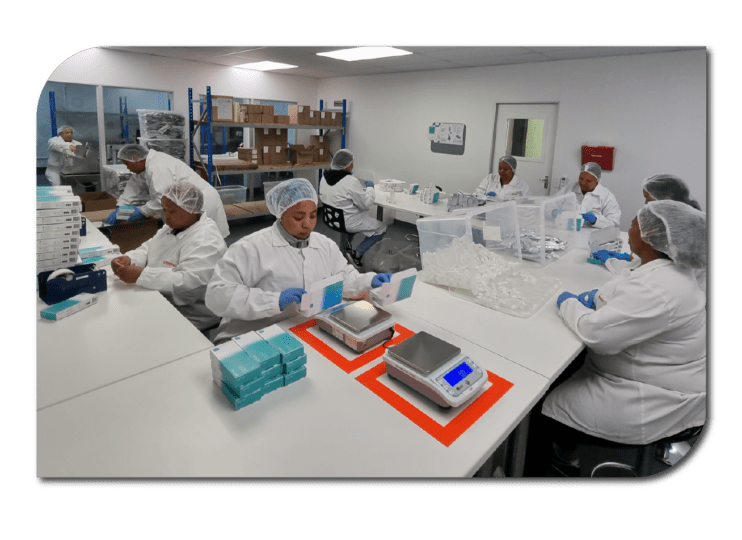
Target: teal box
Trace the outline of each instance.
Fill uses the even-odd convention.
[[[251,331],[231,339],[249,355],[254,357],[260,362],[261,370],[266,371],[281,362],[281,356],[279,352],[263,339],[256,333],[256,332]]]
[[[262,374],[258,360],[244,352],[235,342],[227,342],[211,349],[210,353],[213,362],[215,359],[219,364],[220,371],[222,375],[222,380],[227,382],[233,388],[238,388],[253,380],[258,379]]]
[[[289,362],[283,364],[283,373],[287,374],[296,370],[307,364],[307,358],[306,353],[298,358]]]
[[[264,329],[257,331],[257,334],[281,354],[281,362],[286,363],[295,359],[304,354],[303,345],[295,338],[282,330],[275,324]]]
[[[284,385],[287,386],[292,383],[302,378],[306,377],[307,371],[305,366],[301,366],[300,368],[284,375],[284,381],[285,379]]]
[[[263,371],[263,380],[268,380],[272,379],[278,375],[284,374],[284,363],[279,363],[267,370]]]
[[[284,386],[284,377],[281,373],[279,375],[268,381],[264,383],[263,388],[263,393],[266,394]]]
[[[223,381],[223,384],[228,386],[231,391],[236,394],[239,398],[245,397],[258,391],[262,388],[265,378],[261,377],[247,383],[237,387],[230,385],[227,381]]]
[[[238,410],[259,400],[260,400],[264,393],[262,388],[256,392],[243,397],[238,396],[229,386],[223,383],[222,386],[222,390],[225,395],[237,410]]]

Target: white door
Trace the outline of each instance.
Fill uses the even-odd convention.
[[[516,158],[517,164],[516,173],[519,179],[526,181],[529,185],[531,195],[549,195],[552,178],[551,171],[552,167],[558,110],[558,104],[497,104],[493,160],[491,172],[496,172],[499,158],[505,155],[511,155]]]

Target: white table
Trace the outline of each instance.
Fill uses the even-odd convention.
[[[476,345],[389,306],[398,323],[413,331],[428,331],[461,348],[486,369],[514,384],[484,415],[447,447],[354,379],[358,375],[383,361],[379,358],[348,374],[306,344],[308,377],[263,396],[261,400],[236,412],[212,379],[208,350],[200,352],[37,412],[37,474],[42,477],[342,477],[370,478],[387,477],[461,477],[473,475],[523,418],[546,390],[547,379]],[[392,380],[390,384],[434,419],[446,414],[435,405]],[[311,331],[351,359],[355,354],[315,327]],[[280,324],[286,329],[304,320],[300,318]]]
[[[447,202],[445,199],[433,204],[423,203],[420,199],[419,195],[412,195],[399,192],[394,192],[394,202],[389,201],[391,193],[380,189],[376,184],[375,189],[376,194],[375,203],[377,207],[377,219],[384,222],[384,215],[385,209],[411,213],[423,217],[445,214],[447,213]]]
[[[107,266],[107,290],[100,293],[98,303],[71,316],[57,321],[42,319],[39,314],[47,305],[37,296],[37,407],[41,409],[183,357],[211,347],[211,343],[158,292],[127,284],[118,279]],[[110,243],[104,235],[88,224],[87,235],[81,239],[81,247]]]

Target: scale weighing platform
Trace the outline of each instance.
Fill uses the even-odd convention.
[[[320,329],[330,334],[357,352],[362,352],[382,342],[390,339],[393,335],[396,322],[391,314],[377,307],[365,300],[361,300],[333,307],[316,315],[317,323]]]
[[[387,374],[405,384],[443,407],[458,407],[478,393],[488,379],[484,371],[458,348],[425,332],[420,332],[397,345],[387,348],[383,358],[386,365]]]

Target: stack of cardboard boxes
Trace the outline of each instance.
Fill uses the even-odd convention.
[[[308,105],[289,105],[288,115],[276,115],[273,105],[262,105],[238,103],[232,96],[219,96],[213,95],[212,100],[212,123],[239,123],[273,125],[333,126],[338,127],[342,126],[342,113],[335,111],[312,111]]]

